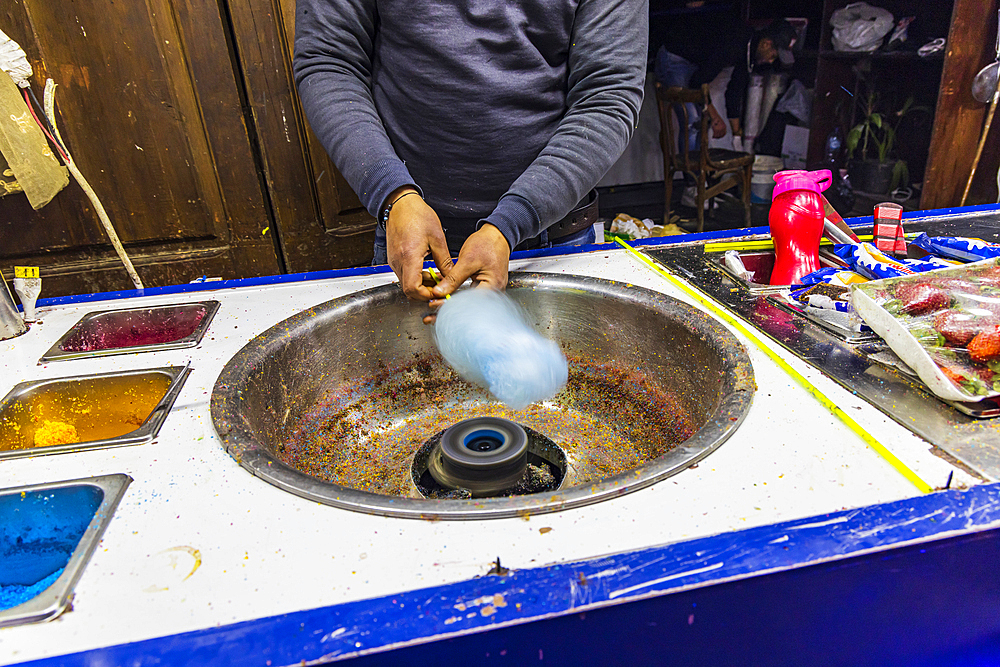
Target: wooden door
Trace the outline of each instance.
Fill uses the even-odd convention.
[[[281,273],[283,266],[266,191],[258,170],[259,158],[243,110],[240,79],[231,51],[228,22],[216,0],[130,0],[124,3],[101,0],[9,0],[0,11],[0,27],[26,50],[35,72],[30,83],[40,99],[46,76],[57,82],[56,101],[61,133],[74,159],[99,196],[147,287],[186,282],[204,275],[230,278]],[[15,263],[41,266],[44,296],[123,289],[133,286],[108,242],[91,203],[74,181],[40,211],[33,211],[22,194],[0,197],[0,265],[6,275]]]
[[[337,170],[308,126],[296,92],[291,68],[294,39],[295,0],[229,0],[235,49],[244,82],[261,159],[261,165],[275,217],[287,270],[293,272],[360,265],[371,261],[375,221]]]

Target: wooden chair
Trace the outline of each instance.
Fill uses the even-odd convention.
[[[689,89],[677,87],[664,87],[657,82],[655,86],[661,128],[660,139],[664,160],[664,183],[665,187],[664,224],[669,223],[673,188],[673,173],[681,171],[693,177],[696,183],[695,203],[697,211],[698,233],[704,230],[704,203],[720,193],[740,185],[745,215],[745,223],[749,227],[751,223],[750,189],[754,156],[749,153],[709,147],[710,118],[707,109],[710,102],[709,88],[707,84],[698,89]],[[699,146],[696,150],[690,150],[686,128],[690,127],[690,122],[687,104],[694,104],[702,111],[698,127]],[[708,182],[721,179],[709,188]],[[679,125],[673,123],[675,113]]]

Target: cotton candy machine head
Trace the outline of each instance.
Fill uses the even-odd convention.
[[[468,489],[472,495],[485,496],[497,494],[513,487],[527,472],[528,438],[525,429],[510,421],[494,417],[481,417],[460,422],[444,431],[436,446],[432,448],[427,468],[434,481],[443,488],[454,490]]]
[[[212,419],[228,452],[252,473],[288,491],[321,503],[382,515],[439,519],[493,518],[561,510],[620,496],[676,474],[710,454],[737,429],[750,405],[755,385],[750,362],[741,344],[714,319],[671,297],[622,283],[576,276],[514,273],[507,291],[537,330],[560,345],[569,360],[568,386],[551,400],[513,411],[491,398],[485,390],[460,380],[436,353],[431,326],[421,323],[427,306],[409,302],[396,285],[383,286],[327,302],[285,320],[248,343],[224,368],[212,395]]]
[[[479,417],[461,421],[436,435],[421,447],[414,456],[410,475],[421,497],[439,499],[527,495],[558,489],[566,473],[566,456],[562,448],[540,433],[500,417]]]

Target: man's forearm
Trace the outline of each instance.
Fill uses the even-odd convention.
[[[371,51],[374,42],[375,12],[373,0],[299,0],[297,5],[295,49],[293,68],[301,102],[311,127],[336,165],[368,211],[376,215],[390,193],[413,180],[393,149],[376,110],[371,91]]]

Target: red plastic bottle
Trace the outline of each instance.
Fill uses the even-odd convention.
[[[832,181],[831,170],[806,171],[793,170],[779,172],[773,177],[776,182],[769,214],[769,226],[775,249],[775,265],[771,275],[770,285],[788,285],[797,283],[800,278],[821,268],[818,255],[819,244],[824,230],[824,206],[821,192],[829,187]]]

